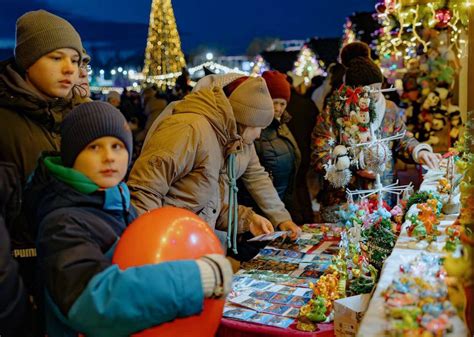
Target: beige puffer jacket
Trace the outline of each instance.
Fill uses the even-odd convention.
[[[242,178],[248,190],[274,225],[292,219],[277,194],[268,175],[260,164],[253,145],[245,145],[237,133],[237,128],[231,106],[221,87],[203,88],[187,96],[184,100],[172,105],[168,114],[157,120],[151,128],[140,155],[131,172],[128,183],[132,196],[132,201],[140,213],[166,205],[170,205],[188,209],[202,217],[211,227],[225,230],[227,226],[228,181],[225,158],[232,151],[236,152],[237,176]],[[253,210],[239,205],[239,233],[248,230]]]

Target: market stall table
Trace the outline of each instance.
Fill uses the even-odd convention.
[[[437,238],[436,243],[429,246],[432,251],[426,250],[427,246],[421,244],[413,245],[415,239],[408,236],[407,231],[407,222],[404,223],[402,230],[392,253],[385,262],[378,282],[374,293],[360,326],[357,336],[364,337],[379,337],[386,336],[387,320],[384,309],[384,299],[381,293],[399,276],[400,265],[405,264],[410,262],[423,253],[425,254],[439,256],[445,255],[442,249],[446,240],[444,233],[445,228],[454,223],[459,214],[447,215],[442,219],[438,228],[442,234]],[[467,336],[468,332],[467,327],[460,317],[455,316],[451,319],[453,326],[453,331],[445,336]],[[427,179],[420,187],[420,191],[435,191],[437,186],[436,179]],[[432,175],[429,171],[427,177]]]
[[[285,328],[251,322],[241,319],[241,320],[223,317],[216,336],[220,337],[255,336],[273,336],[316,337],[329,337],[334,336],[334,327],[333,323],[328,323],[318,324],[318,330],[314,332],[304,332],[296,329],[296,323],[294,322],[287,328]],[[298,253],[314,256],[321,256],[323,255],[330,256],[322,252],[330,252],[334,253],[334,247],[338,245],[339,239],[340,238],[332,236],[335,234],[328,233],[323,235],[324,237],[319,243],[305,250],[305,253]],[[266,250],[276,249],[275,248],[267,246]],[[307,225],[310,226],[320,226],[318,225]],[[261,255],[263,250],[262,249],[259,255]],[[314,235],[307,233],[311,236]]]
[[[217,333],[216,337],[264,337],[262,336],[271,337],[334,337],[334,327],[333,323],[323,324],[318,324],[319,331],[313,332],[304,332],[296,330],[293,325],[287,329],[283,329],[274,327],[255,324],[246,322],[223,318]]]

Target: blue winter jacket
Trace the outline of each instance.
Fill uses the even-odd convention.
[[[45,288],[45,305],[47,333],[49,337],[77,336],[78,332],[88,336],[113,337],[124,336],[182,317],[198,314],[202,309],[204,299],[199,269],[195,261],[186,260],[147,265],[120,270],[118,266],[111,263],[114,247],[128,224],[137,216],[131,204],[128,188],[124,183],[104,191],[89,188],[95,184],[79,172],[62,166],[59,158],[46,157],[41,160],[33,178],[30,198],[37,206],[35,215],[38,226],[38,239],[37,244],[40,275]]]

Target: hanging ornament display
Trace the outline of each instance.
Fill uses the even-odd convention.
[[[360,153],[359,161],[361,168],[377,173],[381,173],[384,171],[386,163],[391,159],[391,151],[388,147],[386,143],[380,142],[381,143],[376,143],[363,149]]]
[[[414,133],[418,141],[426,141],[435,146],[434,151],[439,152],[445,152],[452,146],[458,132],[458,118],[456,114],[452,114],[454,126],[453,138],[449,134],[452,127],[447,111],[454,110],[451,106],[452,100],[457,101],[454,96],[456,83],[461,65],[460,60],[466,51],[467,38],[461,33],[466,31],[468,7],[465,1],[458,0],[446,1],[385,0],[378,3],[386,6],[385,11],[377,10],[376,15],[382,27],[378,32],[378,42],[376,48],[383,74],[387,77],[389,82],[401,81],[404,91],[401,97],[401,104],[405,109],[407,118],[406,122],[408,130]],[[433,97],[438,101],[435,105]]]
[[[375,105],[373,101],[370,97],[376,91],[367,86],[354,88],[349,86],[342,85],[330,98],[328,104],[329,114],[333,120],[333,125],[337,126],[337,131],[338,140],[330,144],[332,148],[331,153],[331,159],[324,166],[326,172],[325,177],[333,186],[337,188],[345,186],[350,182],[352,175],[350,168],[351,164],[376,173],[382,173],[385,169],[386,164],[391,158],[391,151],[386,143],[403,137],[404,133],[395,135],[384,139],[377,139],[375,132],[370,128],[375,119]],[[383,92],[390,89],[376,90]]]
[[[375,118],[375,107],[374,103],[370,98],[370,94],[371,90],[369,86],[354,88],[347,86],[341,86],[337,92],[331,97],[328,105],[330,108],[330,114],[333,118],[340,131],[340,144],[353,145],[369,141],[370,137],[369,125]]]

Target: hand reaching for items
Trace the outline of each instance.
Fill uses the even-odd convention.
[[[430,169],[435,170],[439,169],[439,163],[441,159],[441,155],[437,153],[433,153],[429,151],[423,150],[425,151],[420,151],[419,155],[418,155],[420,163],[425,165]]]
[[[295,240],[300,236],[301,232],[301,228],[292,221],[290,220],[284,222],[279,224],[278,227],[281,231],[291,231],[290,238],[291,240]]]
[[[253,214],[252,221],[249,229],[253,236],[257,236],[263,234],[267,234],[273,232],[274,232],[274,230],[273,226],[269,220],[257,214]]]

